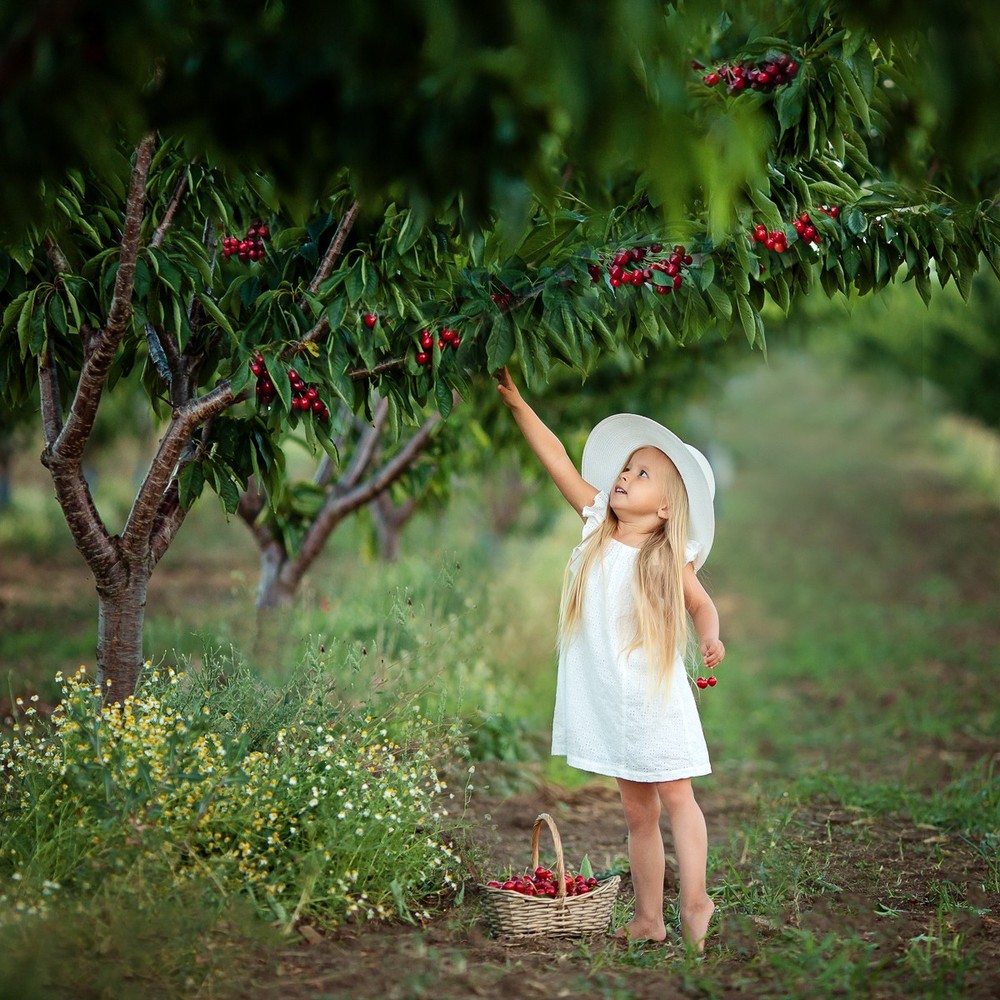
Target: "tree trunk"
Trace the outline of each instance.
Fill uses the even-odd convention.
[[[256,604],[258,611],[269,609],[289,607],[295,599],[300,578],[296,577],[292,583],[282,572],[291,561],[283,546],[275,541],[263,547],[260,552],[260,572]]]
[[[149,574],[140,570],[131,572],[126,587],[109,590],[98,586],[99,605],[97,651],[97,677],[106,701],[110,703],[121,701],[133,693],[144,662],[142,645],[145,606]]]
[[[380,560],[388,564],[398,561],[401,550],[401,540],[403,530],[417,508],[417,499],[410,497],[403,504],[395,505],[387,491],[375,498],[370,507],[376,534]]]

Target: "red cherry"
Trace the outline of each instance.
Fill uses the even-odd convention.
[[[686,266],[690,266],[693,262],[693,257],[689,254],[685,254],[682,259],[682,263]]]
[[[830,217],[835,219],[839,216],[840,212],[840,207],[835,205],[830,207],[829,212]]]
[[[501,888],[505,890],[512,890],[516,888],[516,883],[512,880],[507,880],[502,884]]]
[[[609,282],[611,286],[616,288],[620,286],[622,282],[619,278],[612,277]]]
[[[269,228],[265,225],[259,225],[257,228],[257,234],[259,238],[263,239],[267,239],[269,235]]]
[[[680,288],[683,282],[683,277],[679,274],[673,277],[673,287],[675,290]]]
[[[378,314],[371,312],[364,314],[363,319],[364,324],[370,329],[374,328],[378,321]]]
[[[709,687],[714,687],[717,683],[717,676],[712,675],[707,678],[706,682]]]
[[[324,404],[322,400],[318,398],[312,400],[311,404],[313,412],[318,414],[322,412],[324,408]]]
[[[431,358],[430,354],[424,351],[421,351],[416,353],[416,360],[419,365],[424,366],[428,364]]]
[[[433,345],[434,339],[432,334],[428,330],[424,330],[421,334],[420,339],[420,343],[423,348],[429,350]]]
[[[662,285],[658,284],[653,286],[657,294],[667,294],[672,291],[672,286],[668,285]]]
[[[705,85],[712,87],[716,86],[720,82],[721,78],[719,74],[715,72],[711,72],[705,75],[704,80]]]
[[[493,888],[502,888],[500,881],[492,880],[486,883],[488,887]]]
[[[696,680],[696,685],[701,689],[705,689],[708,685],[708,679],[703,677],[698,677]]]
[[[457,350],[461,343],[461,337],[455,336],[452,340],[452,347]]]

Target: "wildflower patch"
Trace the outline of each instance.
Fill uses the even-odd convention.
[[[427,918],[432,899],[456,888],[461,861],[447,837],[451,793],[439,772],[440,764],[465,752],[456,728],[424,717],[416,705],[397,704],[386,713],[331,704],[317,675],[289,691],[267,690],[250,674],[189,677],[172,669],[153,670],[150,665],[135,695],[120,704],[104,705],[100,689],[83,667],[71,677],[60,677],[63,700],[47,724],[37,718],[33,705],[19,706],[22,716],[12,739],[0,744],[0,765],[8,778],[0,795],[0,818],[6,831],[0,851],[0,910],[9,915],[44,912],[52,894],[89,891],[109,873],[156,872],[158,884],[209,881],[220,893],[249,895],[260,913],[289,927],[305,917],[332,925],[349,919]]]

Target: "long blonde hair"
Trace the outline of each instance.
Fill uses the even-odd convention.
[[[669,513],[660,530],[653,533],[642,546],[637,557],[633,585],[632,634],[622,649],[626,654],[640,648],[644,650],[653,686],[669,693],[677,649],[684,653],[687,643],[687,615],[684,598],[683,577],[688,527],[688,498],[682,479],[670,459],[663,485],[663,501]],[[559,621],[559,641],[561,645],[580,627],[587,581],[592,569],[615,534],[619,522],[616,514],[609,506],[606,517],[597,530],[584,542],[577,560],[572,560],[565,571]]]

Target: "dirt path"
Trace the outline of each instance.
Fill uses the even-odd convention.
[[[475,891],[459,906],[421,927],[402,926],[345,928],[322,935],[305,928],[303,938],[263,960],[247,997],[342,1000],[360,997],[511,1000],[558,997],[678,998],[700,996],[813,997],[807,981],[796,982],[782,966],[763,961],[772,942],[786,941],[789,935],[831,942],[829,954],[817,957],[834,964],[839,950],[868,949],[873,967],[898,961],[908,945],[936,921],[943,884],[972,896],[983,912],[968,914],[960,929],[968,945],[978,949],[981,972],[967,979],[961,992],[915,992],[904,982],[882,981],[870,997],[959,996],[969,1000],[995,998],[998,979],[988,969],[1000,967],[1000,922],[988,914],[1000,912],[1000,895],[977,894],[986,862],[966,840],[899,820],[874,822],[862,812],[820,802],[799,811],[784,832],[786,851],[806,851],[820,843],[833,862],[816,871],[817,882],[780,921],[719,910],[703,966],[685,963],[674,934],[666,945],[624,947],[600,936],[584,941],[549,939],[494,939],[486,933]],[[625,854],[624,828],[616,789],[597,781],[571,792],[549,787],[504,798],[474,797],[467,818],[488,866],[528,865],[533,819],[543,810],[556,817],[567,856],[573,863],[586,851],[598,869]],[[715,886],[736,875],[752,883],[755,863],[738,833],[755,816],[756,804],[737,786],[700,793],[712,843],[722,844],[726,870],[713,870],[710,880]],[[666,887],[669,899],[677,890],[669,863]],[[624,905],[632,891],[626,876],[620,899]],[[664,843],[672,862],[669,833]]]

